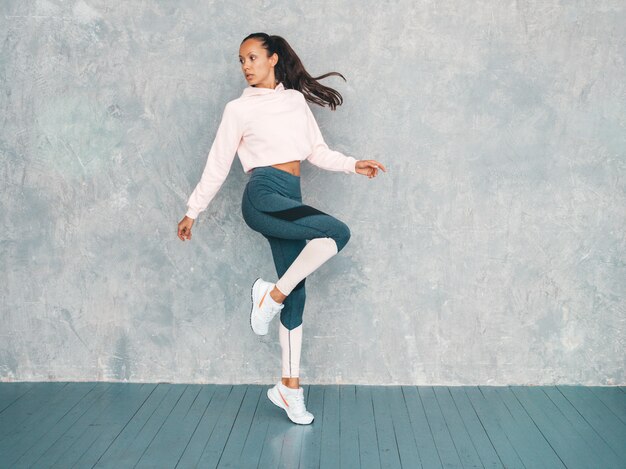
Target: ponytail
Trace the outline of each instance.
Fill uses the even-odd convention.
[[[320,84],[317,80],[333,75],[339,76],[346,81],[345,77],[337,72],[330,72],[314,78],[307,72],[298,56],[289,44],[283,37],[274,35],[270,36],[265,33],[254,33],[243,39],[242,43],[252,38],[262,41],[262,45],[267,51],[268,57],[276,53],[279,59],[274,69],[275,77],[278,82],[282,82],[285,89],[294,89],[300,91],[307,101],[323,106],[328,106],[333,110],[344,102],[340,93],[334,89]]]

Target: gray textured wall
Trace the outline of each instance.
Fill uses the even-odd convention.
[[[345,220],[353,234],[345,249],[309,278],[301,378],[308,383],[522,384],[539,383],[625,384],[624,348],[626,312],[625,1],[375,1],[357,2],[268,0],[238,4],[230,1],[14,0],[0,3],[0,68],[1,298],[0,380],[111,380],[201,382],[273,382],[280,375],[277,330],[259,340],[248,326],[249,286],[258,275],[276,280],[268,244],[243,223],[239,202],[247,179],[237,158],[219,195],[195,225],[193,241],[184,244],[174,235],[188,196],[199,179],[225,103],[246,87],[237,58],[240,40],[252,31],[265,31],[287,37],[313,75],[337,69],[349,80],[327,79],[346,99],[336,112],[313,108],[329,146],[361,159],[375,158],[388,165],[389,172],[375,179],[323,171],[305,162],[302,169],[304,201]]]

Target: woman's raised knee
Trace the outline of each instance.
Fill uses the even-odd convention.
[[[335,229],[332,237],[335,241],[337,245],[338,252],[342,250],[348,242],[351,236],[351,233],[349,228],[346,224],[342,222],[338,222],[337,226]]]

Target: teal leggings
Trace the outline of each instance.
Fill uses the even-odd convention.
[[[329,237],[333,239],[337,245],[337,252],[341,251],[350,238],[350,230],[346,224],[334,217],[302,203],[300,177],[270,166],[254,168],[243,193],[242,202],[242,213],[244,220],[249,227],[263,235],[269,242],[278,278],[282,276],[306,245],[306,240]],[[301,325],[306,296],[305,291],[305,279],[303,279],[285,299],[280,318],[281,322],[287,329],[291,330]]]

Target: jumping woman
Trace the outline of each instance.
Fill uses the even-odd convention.
[[[226,179],[236,152],[246,174],[251,174],[243,193],[241,210],[245,223],[253,230],[263,235],[269,242],[278,278],[275,284],[259,278],[252,284],[250,326],[257,335],[267,335],[269,323],[280,312],[279,337],[282,353],[282,379],[266,393],[274,404],[283,409],[294,423],[310,424],[314,417],[306,408],[299,380],[299,371],[302,337],[302,319],[305,301],[305,278],[342,249],[350,239],[350,231],[347,225],[338,219],[302,202],[300,179],[300,162],[304,160],[326,170],[376,177],[379,169],[387,170],[382,164],[374,160],[359,160],[328,148],[307,102],[329,107],[333,110],[344,101],[335,89],[321,85],[317,80],[333,75],[344,76],[334,71],[313,79],[306,71],[299,58],[284,38],[256,32],[246,37],[240,45],[239,60],[248,85],[240,97],[227,103],[201,178],[188,200],[186,215],[178,225],[178,238],[191,240],[191,228],[199,213],[205,210]]]

